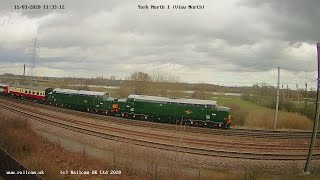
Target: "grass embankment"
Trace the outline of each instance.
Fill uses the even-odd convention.
[[[275,110],[260,106],[245,100],[241,99],[241,97],[218,97],[212,99],[218,101],[219,105],[230,107],[232,112],[233,120],[233,125],[238,126],[243,126],[253,128],[269,129],[273,129],[273,125],[275,116]],[[312,121],[305,116],[297,113],[279,111],[278,118],[277,129],[295,129],[308,130],[312,128]]]
[[[0,146],[13,156],[24,165],[33,171],[44,171],[44,175],[40,175],[46,179],[102,179],[106,177],[106,175],[96,175],[92,174],[88,175],[71,175],[70,170],[83,170],[81,171],[90,170],[106,170],[114,168],[113,166],[92,158],[83,153],[72,153],[65,150],[57,144],[52,143],[38,135],[38,134],[31,130],[29,122],[27,120],[17,116],[11,116],[4,112],[0,111]],[[61,175],[60,170],[66,170],[70,171],[68,175]],[[113,178],[120,175],[108,175],[108,178]],[[121,178],[130,179],[124,175],[121,175]]]
[[[111,144],[106,149],[111,148],[114,157],[113,162],[105,161],[104,160],[90,157],[84,152],[71,152],[67,151],[58,144],[50,142],[33,131],[28,120],[19,116],[13,115],[0,110],[0,146],[13,156],[26,167],[33,171],[44,171],[43,178],[48,179],[142,179],[194,179],[199,176],[202,179],[211,179],[212,170],[206,171],[202,170],[201,174],[191,175],[181,170],[187,166],[180,163],[180,158],[168,155],[164,152],[160,152],[156,150],[145,151],[130,144],[124,143],[118,146]],[[88,175],[70,175],[71,170],[91,171],[94,170],[121,170],[121,175],[96,175],[92,174]],[[225,179],[236,179],[236,174],[221,173],[214,177],[222,177]],[[194,166],[191,163],[189,166],[197,169],[200,162]],[[60,174],[60,171],[64,171],[68,170],[70,174]],[[13,168],[11,171],[15,171]]]

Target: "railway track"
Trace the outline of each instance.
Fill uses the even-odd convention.
[[[200,133],[204,135],[216,135],[231,136],[244,137],[265,138],[288,139],[311,139],[311,132],[307,131],[290,131],[264,130],[242,129],[234,129],[234,128],[226,130],[224,129],[212,129],[196,127],[184,126],[184,131],[194,133]],[[51,106],[28,101],[23,101],[6,97],[3,97],[4,99],[21,103],[28,104],[32,103],[33,106],[44,108],[56,111],[84,117],[97,119],[121,124],[132,125],[143,127],[159,129],[168,130],[175,130],[178,128],[171,124],[158,123],[145,121],[135,120],[131,120],[117,117],[95,114],[68,109],[64,108]]]
[[[12,107],[8,105],[1,104],[0,106],[4,109],[8,110],[35,120],[63,128],[77,132],[93,136],[116,141],[129,143],[141,146],[159,149],[179,152],[200,155],[221,157],[234,158],[248,159],[263,160],[306,160],[306,154],[285,154],[267,153],[245,152],[241,152],[237,151],[209,149],[192,147],[174,144],[169,144],[150,141],[140,139],[132,138],[132,136],[121,136],[112,134],[108,131],[98,131],[95,129],[88,129],[88,123],[79,126],[79,124],[74,124],[80,122],[72,122],[73,124],[68,124],[65,122],[61,122],[61,117],[49,117],[43,114],[41,115],[27,111]],[[315,154],[313,159],[320,159],[320,154]],[[123,133],[127,130],[123,130],[122,134]]]
[[[56,115],[44,113],[40,111],[29,109],[31,108],[20,106],[12,103],[8,103],[11,107],[15,107],[21,110],[22,109],[36,113],[48,117],[52,117],[58,119],[63,119],[66,121],[78,124],[111,132],[119,133],[123,134],[127,136],[139,136],[144,138],[148,138],[159,141],[171,141],[171,145],[177,142],[182,143],[189,145],[205,146],[214,148],[239,149],[251,150],[262,151],[280,151],[278,150],[287,151],[306,151],[308,147],[307,142],[299,144],[287,143],[282,142],[270,143],[271,142],[265,143],[260,142],[262,141],[254,142],[241,142],[219,141],[213,140],[206,138],[200,138],[181,137],[181,132],[177,132],[179,136],[173,137],[169,135],[165,134],[161,134],[161,135],[153,133],[149,133],[145,132],[143,134],[136,131],[131,131],[133,130],[128,129],[123,133],[123,129],[113,127],[109,127],[104,125],[99,124],[91,123],[87,121],[85,122]],[[199,135],[195,134],[192,136],[196,137]],[[320,150],[318,147],[316,150]]]

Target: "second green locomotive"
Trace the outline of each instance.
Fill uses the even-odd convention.
[[[136,119],[141,119],[153,121],[157,121],[166,122],[174,124],[190,125],[195,126],[210,127],[229,128],[231,123],[230,109],[222,106],[218,106],[216,101],[193,99],[189,99],[179,98],[175,99],[164,97],[151,96],[139,95],[130,95],[125,99],[119,99],[118,102],[119,108],[119,112],[121,116]]]

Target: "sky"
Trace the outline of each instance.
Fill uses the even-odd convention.
[[[301,89],[306,81],[310,87],[315,87],[317,76],[317,56],[316,43],[320,41],[320,0],[228,0],[224,1],[218,0],[68,0],[1,0],[0,13],[0,74],[4,73],[23,74],[23,63],[27,66],[27,76],[32,73],[29,67],[36,66],[34,74],[38,76],[67,77],[91,77],[102,76],[106,77],[115,76],[122,79],[137,71],[149,73],[160,72],[179,77],[180,81],[194,83],[202,82],[230,86],[239,86],[265,83],[276,86],[277,78],[277,66],[281,69],[280,83],[294,88],[297,82]],[[15,5],[41,5],[41,9],[15,9]],[[33,41],[37,39],[37,58],[34,64],[32,59]],[[151,9],[151,5],[164,5],[165,9]],[[189,5],[202,7],[198,9],[188,9]],[[140,9],[138,5],[143,6],[147,5],[149,9]],[[48,5],[49,9],[44,9],[44,5]],[[55,4],[58,9],[51,9]]]

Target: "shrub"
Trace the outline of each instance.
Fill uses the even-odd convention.
[[[243,126],[245,123],[246,118],[248,114],[248,111],[246,111],[240,108],[240,106],[233,104],[229,104],[227,105],[230,109],[230,110],[232,118],[232,125],[235,126]]]
[[[204,91],[199,90],[195,90],[193,94],[192,93],[192,98],[199,99],[205,99],[206,98],[205,93]]]
[[[305,116],[301,115],[297,113],[286,113],[285,115],[281,116],[279,116],[279,122],[278,124],[279,128],[284,129],[303,129],[301,130],[311,129],[312,125],[312,122]]]
[[[283,110],[290,112],[293,112],[294,110],[294,104],[288,101],[280,101],[279,106],[280,109]]]
[[[311,129],[312,125],[312,122],[305,116],[295,113],[281,112],[278,117],[277,127],[280,129],[300,129],[304,130]],[[274,125],[275,111],[271,110],[257,110],[249,113],[247,117],[245,122],[245,126],[251,127],[255,127],[267,129],[272,129]]]

